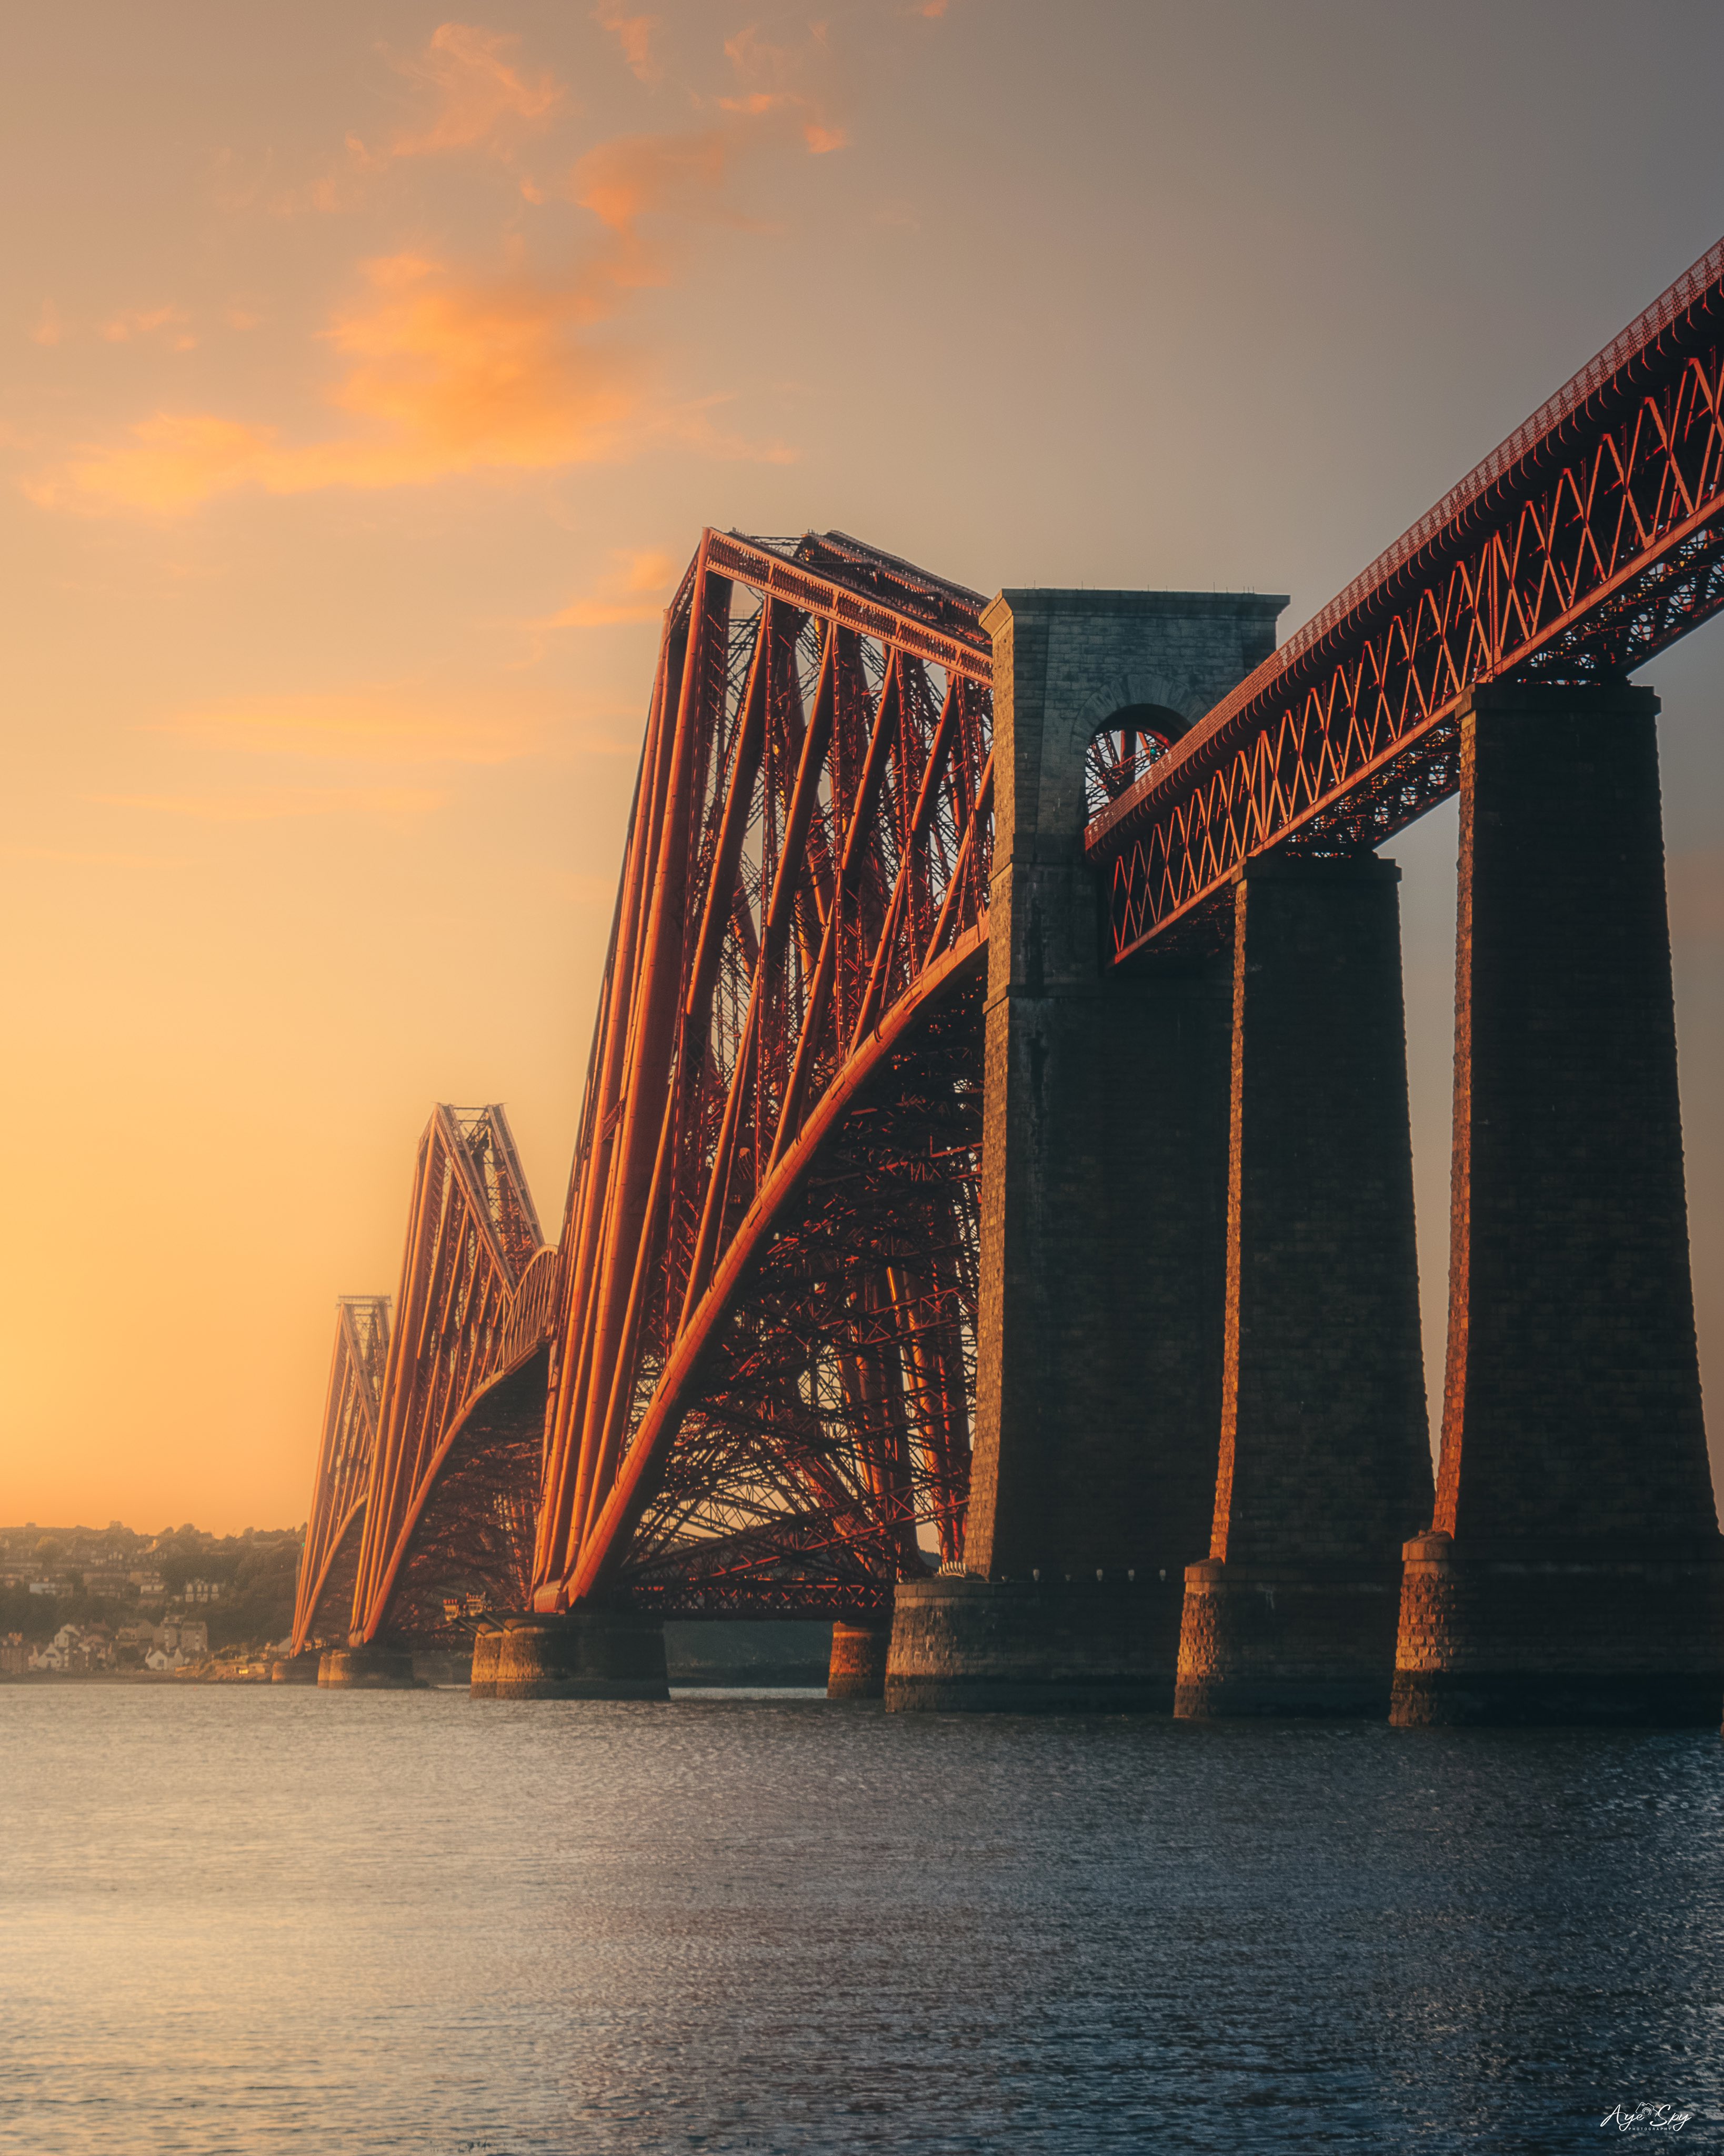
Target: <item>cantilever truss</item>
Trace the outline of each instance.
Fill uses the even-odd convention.
[[[314,1636],[316,1614],[331,1607],[330,1585],[316,1584],[311,1554],[346,1539],[354,1547],[351,1600],[341,1614],[341,1636],[360,1643],[386,1630],[424,1636],[444,1629],[446,1598],[520,1608],[526,1594],[541,1449],[549,1329],[555,1312],[558,1253],[545,1246],[511,1135],[500,1106],[436,1108],[419,1145],[395,1324],[378,1371],[383,1301],[376,1298],[367,1363],[369,1405],[340,1410],[355,1428],[363,1420],[367,1445],[355,1450],[346,1486],[320,1472],[295,1623],[295,1650]],[[343,1304],[327,1430],[338,1427],[337,1396],[360,1398],[353,1304]]]
[[[959,1552],[967,1482],[977,1268],[975,1183],[980,1136],[978,983],[991,844],[991,653],[975,595],[836,534],[770,542],[707,531],[665,623],[565,1221],[563,1302],[535,1568],[536,1606],[616,1593],[663,1609],[880,1609],[896,1578]]]
[[[338,1301],[336,1329],[311,1507],[300,1570],[291,1640],[296,1653],[326,1632],[346,1637],[357,1570],[360,1536],[375,1462],[382,1380],[388,1342],[389,1297],[343,1295]]]
[[[607,1594],[668,1611],[877,1612],[899,1576],[962,1555],[974,1381],[983,967],[992,845],[992,658],[976,595],[834,533],[780,542],[707,531],[665,621],[559,1251],[544,1250],[500,1110],[438,1111],[423,1145],[393,1338],[380,1301],[344,1305],[295,1635],[303,1645],[352,1568],[351,1634],[434,1626],[448,1590],[552,1610]],[[1722,242],[1267,664],[1176,742],[1116,732],[1097,753],[1089,855],[1111,878],[1114,957],[1219,933],[1217,899],[1247,857],[1278,844],[1326,852],[1374,847],[1455,787],[1460,699],[1487,680],[1584,680],[1640,664],[1724,604],[1724,249]]]
[[[1090,857],[1111,874],[1114,952],[1121,960],[1175,929],[1203,933],[1203,918],[1243,860],[1275,845],[1331,853],[1373,849],[1459,786],[1457,710],[1467,689],[1495,680],[1584,681],[1638,666],[1724,606],[1724,240],[1719,244],[1088,828]]]

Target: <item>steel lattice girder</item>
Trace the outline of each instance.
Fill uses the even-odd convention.
[[[559,1253],[543,1250],[500,1111],[439,1111],[422,1147],[396,1332],[378,1378],[384,1317],[341,1318],[295,1629],[299,1646],[353,1569],[353,1633],[367,1638],[456,1578],[508,1603],[522,1594],[542,1373],[548,1378],[531,1599],[546,1610],[606,1592],[664,1611],[879,1614],[928,1530],[947,1559],[961,1555],[974,1382],[982,969],[992,842],[992,658],[976,595],[834,533],[782,542],[707,531],[665,620]],[[1090,857],[1112,875],[1115,957],[1216,927],[1215,899],[1245,858],[1275,845],[1342,853],[1376,846],[1455,787],[1455,711],[1469,686],[1507,677],[1586,680],[1642,662],[1724,605],[1724,242],[1089,826]]]
[[[1724,244],[1722,240],[1524,425],[1088,827],[1089,855],[1111,874],[1113,951],[1119,960],[1172,933],[1202,933],[1218,896],[1245,859],[1279,844],[1323,854],[1373,849],[1459,786],[1455,712],[1468,688],[1501,679],[1588,681],[1638,665],[1724,607]]]
[[[375,1463],[381,1392],[389,1335],[389,1297],[345,1296],[338,1301],[336,1330],[311,1503],[300,1567],[291,1642],[293,1652],[301,1652],[326,1626],[346,1638],[357,1565],[359,1541]]]
[[[506,1119],[498,1105],[476,1109],[436,1108],[419,1146],[394,1327],[376,1389],[373,1440],[362,1506],[347,1636],[357,1643],[388,1631],[439,1630],[441,1598],[451,1582],[517,1607],[527,1587],[534,1502],[541,1458],[546,1342],[556,1306],[558,1254],[545,1246]],[[310,1592],[309,1537],[300,1600]]]
[[[760,1580],[773,1534],[804,1595],[811,1590],[803,1521],[812,1508],[831,1524],[822,1547],[826,1606],[874,1606],[914,1554],[921,1522],[956,1557],[968,1475],[980,1029],[956,1017],[983,954],[991,839],[991,646],[979,626],[980,598],[837,534],[772,542],[708,531],[666,619],[591,1063],[564,1234],[563,1307],[535,1568],[536,1605],[551,1609],[603,1590],[659,1599],[667,1563],[698,1567],[711,1543],[752,1535]]]

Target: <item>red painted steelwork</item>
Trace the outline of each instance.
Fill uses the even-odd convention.
[[[1538,412],[1087,827],[1090,856],[1111,872],[1114,956],[1121,961],[1170,932],[1199,926],[1244,860],[1275,846],[1329,854],[1375,848],[1459,785],[1455,713],[1467,688],[1492,680],[1590,680],[1639,665],[1724,606],[1724,244],[1722,240]]]
[[[395,1326],[381,1358],[383,1299],[377,1299],[362,1386],[357,1331],[350,1306],[344,1306],[326,1424],[325,1456],[337,1458],[344,1433],[363,1425],[366,1446],[350,1440],[347,1474],[321,1474],[301,1573],[295,1650],[309,1643],[331,1601],[333,1555],[354,1545],[352,1592],[337,1637],[358,1645],[387,1632],[424,1635],[443,1630],[445,1599],[520,1607],[529,1584],[534,1502],[541,1455],[546,1345],[556,1309],[559,1256],[545,1245],[505,1114],[495,1104],[475,1110],[437,1107],[419,1146]]]
[[[698,1606],[880,1609],[897,1578],[925,1568],[917,1533],[943,1558],[958,1553],[968,1474],[980,1040],[969,1006],[983,939],[990,834],[991,644],[979,625],[980,598],[836,533],[779,542],[707,531],[666,620],[593,1048],[562,1245],[564,1292],[535,1567],[536,1607],[610,1594],[670,1607],[677,1578],[706,1580]]]
[[[433,1609],[614,1599],[663,1612],[880,1616],[898,1579],[962,1555],[976,1346],[982,990],[992,849],[992,658],[977,595],[834,532],[779,541],[707,531],[664,620],[560,1248],[544,1250],[500,1110],[438,1111],[422,1146],[394,1338],[377,1303],[343,1306],[294,1638],[305,1645],[351,1576],[351,1636],[436,1625]],[[1145,706],[1092,754],[1090,857],[1111,875],[1114,955],[1222,932],[1216,902],[1245,859],[1278,845],[1321,854],[1370,850],[1455,788],[1455,710],[1467,687],[1505,677],[1585,680],[1638,665],[1724,605],[1724,242],[1203,721],[1183,732]]]
[[[292,1634],[292,1651],[297,1654],[323,1636],[346,1640],[357,1568],[358,1541],[375,1464],[382,1377],[387,1352],[389,1297],[343,1296],[338,1302],[336,1331],[310,1515],[300,1564]]]

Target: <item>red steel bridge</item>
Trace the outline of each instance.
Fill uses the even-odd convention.
[[[295,1647],[450,1631],[480,1609],[558,1611],[604,1601],[662,1614],[881,1615],[898,1583],[962,1563],[977,1379],[983,994],[993,836],[993,653],[979,595],[838,533],[767,540],[706,531],[664,619],[565,1214],[556,1245],[544,1243],[502,1109],[438,1107],[421,1144],[397,1297],[342,1298],[295,1625]],[[1255,855],[1367,853],[1457,788],[1462,697],[1487,682],[1598,683],[1639,666],[1724,606],[1724,242],[1721,242],[1206,717],[1114,713],[1091,743],[1086,853],[1108,893],[1113,963],[1227,939],[1232,884]]]

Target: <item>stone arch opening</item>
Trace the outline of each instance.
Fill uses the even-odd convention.
[[[1101,813],[1161,759],[1190,726],[1191,721],[1167,705],[1140,702],[1126,705],[1112,712],[1090,736],[1085,754],[1085,810],[1086,820]]]

